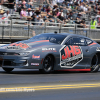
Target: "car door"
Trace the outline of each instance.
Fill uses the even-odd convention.
[[[63,68],[75,68],[76,69],[77,68],[82,69],[87,67],[87,63],[89,60],[90,55],[90,51],[88,46],[86,46],[86,39],[81,37],[72,37],[67,40],[69,41],[66,41],[64,46],[61,50],[61,61],[60,66]]]

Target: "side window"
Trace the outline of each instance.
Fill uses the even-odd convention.
[[[85,46],[85,39],[83,38],[73,38],[73,45]]]
[[[86,46],[86,42],[84,38],[80,38],[80,45],[82,46]]]
[[[86,44],[89,45],[93,43],[93,41],[89,39],[86,39]]]
[[[72,45],[73,39],[71,38],[64,44],[67,45]]]
[[[80,38],[74,37],[70,39],[64,44],[67,45],[74,45],[85,46],[86,45],[85,40],[84,38]]]
[[[80,44],[79,40],[80,39],[75,37],[74,36],[72,45],[79,45]]]

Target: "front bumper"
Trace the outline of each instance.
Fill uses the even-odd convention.
[[[15,56],[10,56],[6,55],[8,56],[0,56],[0,67],[11,68],[29,68],[29,60],[30,62],[29,57]]]

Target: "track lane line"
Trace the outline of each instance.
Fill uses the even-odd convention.
[[[77,88],[87,88],[100,87],[100,83],[95,83],[97,84],[79,84],[65,85],[53,85],[41,86],[37,86],[23,87],[16,87],[8,88],[10,87],[6,88],[3,88],[5,87],[0,88],[0,93],[9,92],[30,92],[35,91],[39,90],[37,91],[42,90],[50,90],[63,89],[70,89],[74,88],[72,89]]]

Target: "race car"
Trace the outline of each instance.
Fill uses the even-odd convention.
[[[0,47],[0,66],[7,72],[11,72],[14,68],[33,69],[39,69],[40,72],[45,73],[50,73],[57,70],[60,71],[85,71],[96,72],[99,70],[100,60],[100,45],[96,42],[84,36],[80,35],[65,33],[44,33],[35,36],[27,40],[15,42],[15,43],[4,45]]]

